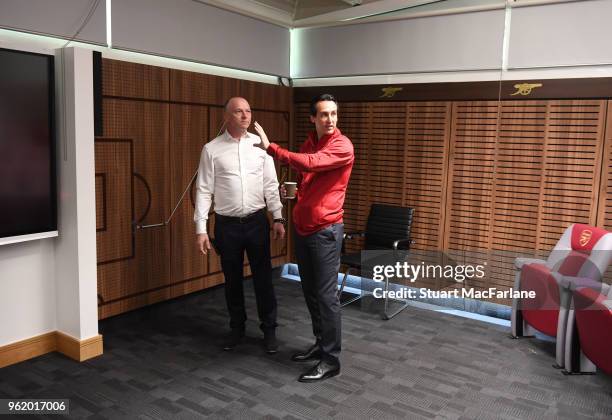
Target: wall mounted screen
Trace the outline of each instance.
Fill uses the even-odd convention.
[[[53,231],[57,230],[57,210],[55,154],[55,136],[53,124],[54,84],[53,72],[54,66],[52,56],[0,49],[0,244],[3,238]]]

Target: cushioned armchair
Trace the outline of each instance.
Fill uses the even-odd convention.
[[[535,299],[513,299],[511,319],[513,337],[532,336],[537,331],[556,338],[556,366],[560,368],[565,366],[567,347],[566,335],[570,319],[570,312],[572,296],[570,289],[572,285],[588,282],[601,284],[601,279],[612,258],[612,234],[603,229],[581,224],[573,224],[568,227],[546,260],[518,258],[515,261],[516,272],[514,290],[529,291],[535,292]]]
[[[345,242],[358,237],[364,237],[364,244],[363,251],[378,251],[379,258],[375,258],[367,261],[362,260],[362,251],[345,254],[343,244],[343,254],[341,258],[341,263],[346,269],[338,293],[340,297],[345,287],[347,279],[351,272],[359,272],[363,277],[371,274],[373,265],[393,264],[396,259],[398,250],[408,250],[413,242],[410,237],[414,208],[377,204],[372,204],[368,218],[365,231],[345,233]],[[385,295],[385,304],[383,317],[388,320],[406,307],[407,302],[402,300],[403,306],[392,313],[388,312],[389,300]],[[345,306],[361,298],[360,294],[340,303]],[[385,291],[389,290],[389,279],[385,276]]]
[[[598,282],[588,282],[583,280],[570,283],[573,298],[569,312],[565,346],[565,373],[576,374],[595,373],[597,368],[612,375],[612,286]]]

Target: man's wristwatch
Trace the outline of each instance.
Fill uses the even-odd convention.
[[[287,219],[283,218],[277,218],[272,221],[275,223],[280,223],[284,225],[285,227],[287,224]]]

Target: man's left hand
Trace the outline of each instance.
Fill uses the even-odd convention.
[[[270,142],[264,130],[258,122],[254,122],[254,128],[255,130],[258,134],[261,140],[261,142],[253,145],[253,146],[262,148],[263,150],[267,150],[270,145]]]
[[[274,223],[273,226],[273,239],[283,239],[285,236],[285,229],[283,224],[281,223]]]

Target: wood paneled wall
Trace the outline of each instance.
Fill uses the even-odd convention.
[[[96,138],[96,185],[99,316],[104,318],[153,303],[223,283],[219,259],[213,252],[204,258],[195,247],[194,192],[190,187],[168,225],[141,229],[135,226],[164,223],[170,216],[197,169],[202,148],[206,142],[217,136],[222,124],[224,103],[230,96],[242,96],[249,100],[254,118],[264,126],[268,134],[286,148],[291,138],[292,92],[291,88],[111,60],[103,59],[103,136]],[[272,240],[273,265],[277,266],[287,261],[287,240]],[[209,220],[209,231],[213,230],[214,218],[213,214]]]
[[[551,249],[569,224],[577,222],[612,228],[612,212],[609,205],[612,199],[612,119],[608,101],[594,100],[512,100],[388,102],[341,102],[339,110],[339,127],[355,144],[356,161],[345,204],[346,230],[363,230],[370,205],[376,202],[416,207],[413,226],[414,249],[423,251],[446,250],[460,263],[487,264],[486,277],[467,286],[478,288],[487,287],[510,288],[514,282],[513,259],[518,255],[545,253]],[[296,143],[300,144],[310,126],[307,122],[308,105],[299,102],[295,105]],[[348,249],[358,249],[361,244],[357,242]]]

